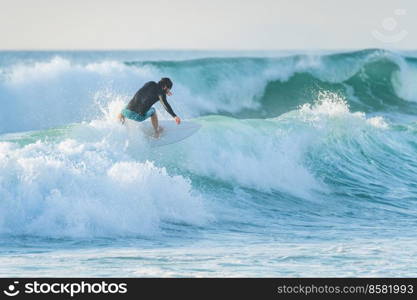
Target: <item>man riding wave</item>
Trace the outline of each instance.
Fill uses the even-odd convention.
[[[171,89],[173,85],[172,81],[168,78],[163,78],[157,83],[153,81],[148,82],[141,88],[137,92],[127,105],[118,116],[119,120],[124,124],[126,118],[136,121],[141,122],[150,117],[151,119],[152,125],[155,131],[155,137],[159,137],[159,136],[163,129],[159,126],[156,111],[152,106],[159,101],[165,109],[175,120],[178,125],[181,123],[181,119],[176,115],[167,101],[166,96],[172,96]]]

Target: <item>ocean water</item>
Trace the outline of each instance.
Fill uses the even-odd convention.
[[[0,276],[36,276],[195,277],[278,277],[417,276],[417,84],[417,53],[367,49],[368,50],[323,52],[120,51],[0,52]],[[174,82],[173,95],[169,100],[175,112],[185,120],[191,120],[202,125],[198,133],[179,143],[151,149],[139,133],[117,123],[116,115],[144,83],[169,76]],[[170,120],[169,116],[158,103],[156,107],[160,118]]]

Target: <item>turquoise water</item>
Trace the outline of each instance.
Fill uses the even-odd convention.
[[[45,52],[0,52],[0,152],[0,276],[77,276],[182,277],[353,276],[416,276],[417,185],[416,180],[417,91],[415,84],[417,61],[413,52],[401,53],[373,49],[351,52],[211,52],[207,51]],[[203,126],[196,134],[180,143],[152,149],[135,128],[120,126],[115,116],[144,82],[170,76],[174,82],[173,95],[169,100],[176,114]],[[158,103],[156,107],[160,118],[170,120],[169,116]]]

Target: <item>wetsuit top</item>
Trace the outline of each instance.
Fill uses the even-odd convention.
[[[140,89],[137,92],[127,105],[127,109],[135,112],[141,115],[145,115],[146,112],[159,100],[167,112],[175,119],[176,115],[167,101],[165,93],[160,85],[153,81],[148,82]]]

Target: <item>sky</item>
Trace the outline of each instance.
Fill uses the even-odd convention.
[[[371,48],[417,49],[417,1],[413,0],[237,0],[156,0],[149,1],[138,0],[0,0],[0,50],[56,50],[95,49],[99,50],[122,49],[197,49],[220,50],[271,50],[294,49],[348,49]]]

